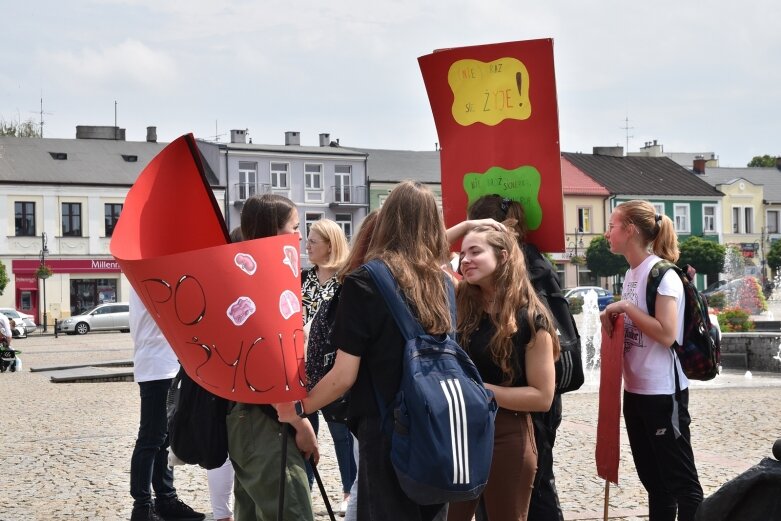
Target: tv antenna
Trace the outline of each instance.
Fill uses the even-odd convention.
[[[227,133],[219,133],[218,126],[218,122],[219,121],[215,120],[215,134],[211,136],[208,136],[204,138],[208,141],[213,141],[218,143],[220,142],[220,138],[227,135]]]
[[[43,102],[43,98],[41,94],[40,103],[40,111],[29,111],[39,115],[40,123],[39,122],[40,137],[43,138],[44,136],[44,115],[53,115],[53,113],[44,111]]]
[[[618,127],[621,129],[625,131],[626,147],[626,153],[628,156],[629,150],[629,139],[634,137],[635,136],[629,134],[629,131],[634,129],[634,127],[630,127],[629,125],[628,114],[625,119],[625,126],[623,127]]]

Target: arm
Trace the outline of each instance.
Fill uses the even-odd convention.
[[[504,231],[506,228],[503,224],[498,222],[493,219],[480,219],[478,220],[469,220],[463,221],[446,230],[446,236],[449,244],[452,244],[460,239],[468,233],[469,231],[478,226],[484,225],[491,226],[498,230]]]
[[[305,413],[310,414],[335,400],[344,394],[353,384],[357,377],[361,358],[347,353],[338,349],[334,365],[329,372],[325,375],[302,401]],[[294,402],[275,404],[280,421],[295,425],[297,420],[302,420],[295,414]]]
[[[625,313],[642,332],[663,345],[671,346],[677,337],[678,325],[678,312],[676,299],[671,296],[657,294],[655,306],[655,316],[651,316],[629,301],[623,300],[609,304],[599,316],[609,335],[612,335],[612,322],[619,313]]]
[[[555,388],[555,375],[552,339],[547,331],[539,330],[534,341],[527,346],[525,353],[526,373],[528,385],[523,387],[508,387],[486,384],[486,388],[494,392],[497,403],[502,408],[517,411],[549,411],[552,402]]]

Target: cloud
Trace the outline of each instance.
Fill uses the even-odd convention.
[[[179,74],[174,60],[164,52],[152,48],[136,40],[129,39],[114,46],[100,48],[94,47],[73,51],[47,51],[39,53],[42,71],[58,84],[70,89],[90,92],[110,90],[118,88],[125,90],[142,89],[168,92],[172,90]]]

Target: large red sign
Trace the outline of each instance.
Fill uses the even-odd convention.
[[[54,273],[119,273],[121,270],[119,263],[113,259],[65,259],[63,260],[46,258],[45,263]],[[40,260],[12,260],[12,271],[16,274],[34,274],[40,265]]]
[[[173,349],[183,367],[192,379],[213,393],[231,400],[246,403],[273,403],[293,401],[305,397],[298,236],[290,234],[230,244],[220,211],[204,177],[199,155],[192,134],[173,141],[148,164],[128,194],[111,242],[111,252]]]
[[[445,223],[450,227],[464,219],[468,205],[483,195],[498,194],[521,203],[525,210],[529,231],[528,240],[544,251],[564,251],[563,209],[558,122],[552,40],[546,39],[441,50],[418,59],[428,94],[441,146],[442,192]]]

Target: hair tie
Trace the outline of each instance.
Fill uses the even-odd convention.
[[[512,201],[512,200],[506,197],[502,199],[501,206],[501,210],[505,216],[506,217],[509,207],[509,206]]]
[[[662,219],[662,215],[660,214],[655,214],[655,222],[659,223]]]

